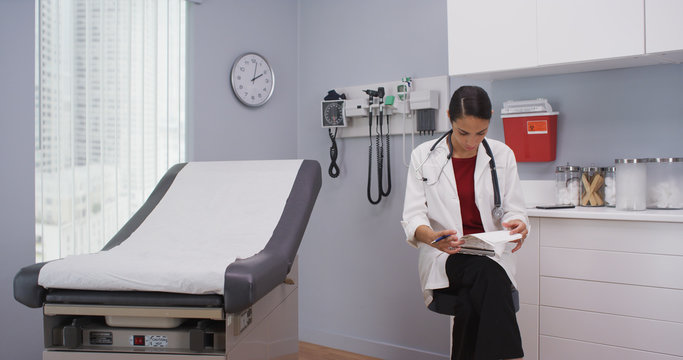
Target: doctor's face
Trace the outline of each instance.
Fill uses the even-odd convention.
[[[490,120],[468,115],[458,118],[451,122],[453,129],[453,133],[451,139],[454,154],[452,155],[457,158],[466,158],[475,156],[479,145],[483,140],[488,130]]]

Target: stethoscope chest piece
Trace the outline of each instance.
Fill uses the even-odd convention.
[[[494,220],[498,221],[502,220],[502,219],[504,215],[504,211],[502,207],[500,206],[495,206],[492,210],[492,215]]]

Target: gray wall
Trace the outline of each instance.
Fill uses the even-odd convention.
[[[448,354],[448,319],[431,313],[424,307],[417,271],[417,252],[407,244],[400,223],[406,172],[402,163],[400,137],[392,137],[392,194],[375,207],[366,200],[368,138],[346,138],[340,141],[341,176],[332,180],[327,174],[330,141],[326,131],[320,127],[320,102],[331,88],[400,80],[402,76],[425,77],[447,74],[446,0],[413,1],[379,0],[300,0],[299,27],[300,69],[298,141],[299,157],[317,159],[324,168],[323,186],[300,251],[300,336],[302,340],[389,359],[422,359],[441,358],[431,353]]]
[[[296,157],[297,91],[298,72],[297,65],[297,0],[211,0],[197,6],[191,6],[189,17],[189,67],[188,72],[190,101],[189,108],[189,159],[196,160],[288,159]],[[264,106],[256,109],[243,106],[234,96],[230,87],[229,75],[234,59],[245,52],[257,52],[267,58],[275,72],[275,88],[272,99]]]
[[[35,260],[34,189],[34,8],[34,1],[16,0],[2,0],[0,6],[0,89],[0,158],[3,167],[0,173],[0,228],[2,232],[0,239],[0,322],[0,359],[41,359],[42,345],[41,310],[25,307],[14,300],[12,289],[13,277],[21,267],[32,264]]]

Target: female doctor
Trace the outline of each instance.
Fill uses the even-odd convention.
[[[412,152],[407,182],[402,223],[408,243],[419,249],[418,267],[426,304],[434,311],[454,314],[451,359],[511,359],[524,357],[512,296],[512,288],[516,287],[514,252],[520,249],[528,233],[528,222],[514,154],[506,144],[491,139],[485,140],[492,113],[491,101],[485,90],[475,86],[464,86],[456,90],[451,99],[448,112],[453,131],[440,139],[423,143]],[[505,229],[521,234],[521,239],[508,243],[502,255],[484,256],[461,254],[461,235]],[[453,309],[435,310],[432,303],[435,293],[454,297]],[[499,192],[499,209],[495,207],[494,174],[497,178]],[[487,152],[487,144],[494,159],[496,172],[491,169],[491,157]],[[432,243],[441,236],[448,236],[442,240]]]

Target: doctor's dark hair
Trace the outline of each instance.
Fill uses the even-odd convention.
[[[449,106],[450,121],[455,121],[460,118],[467,116],[472,116],[483,119],[490,120],[492,115],[492,108],[491,101],[485,90],[477,86],[461,86],[452,95]]]

